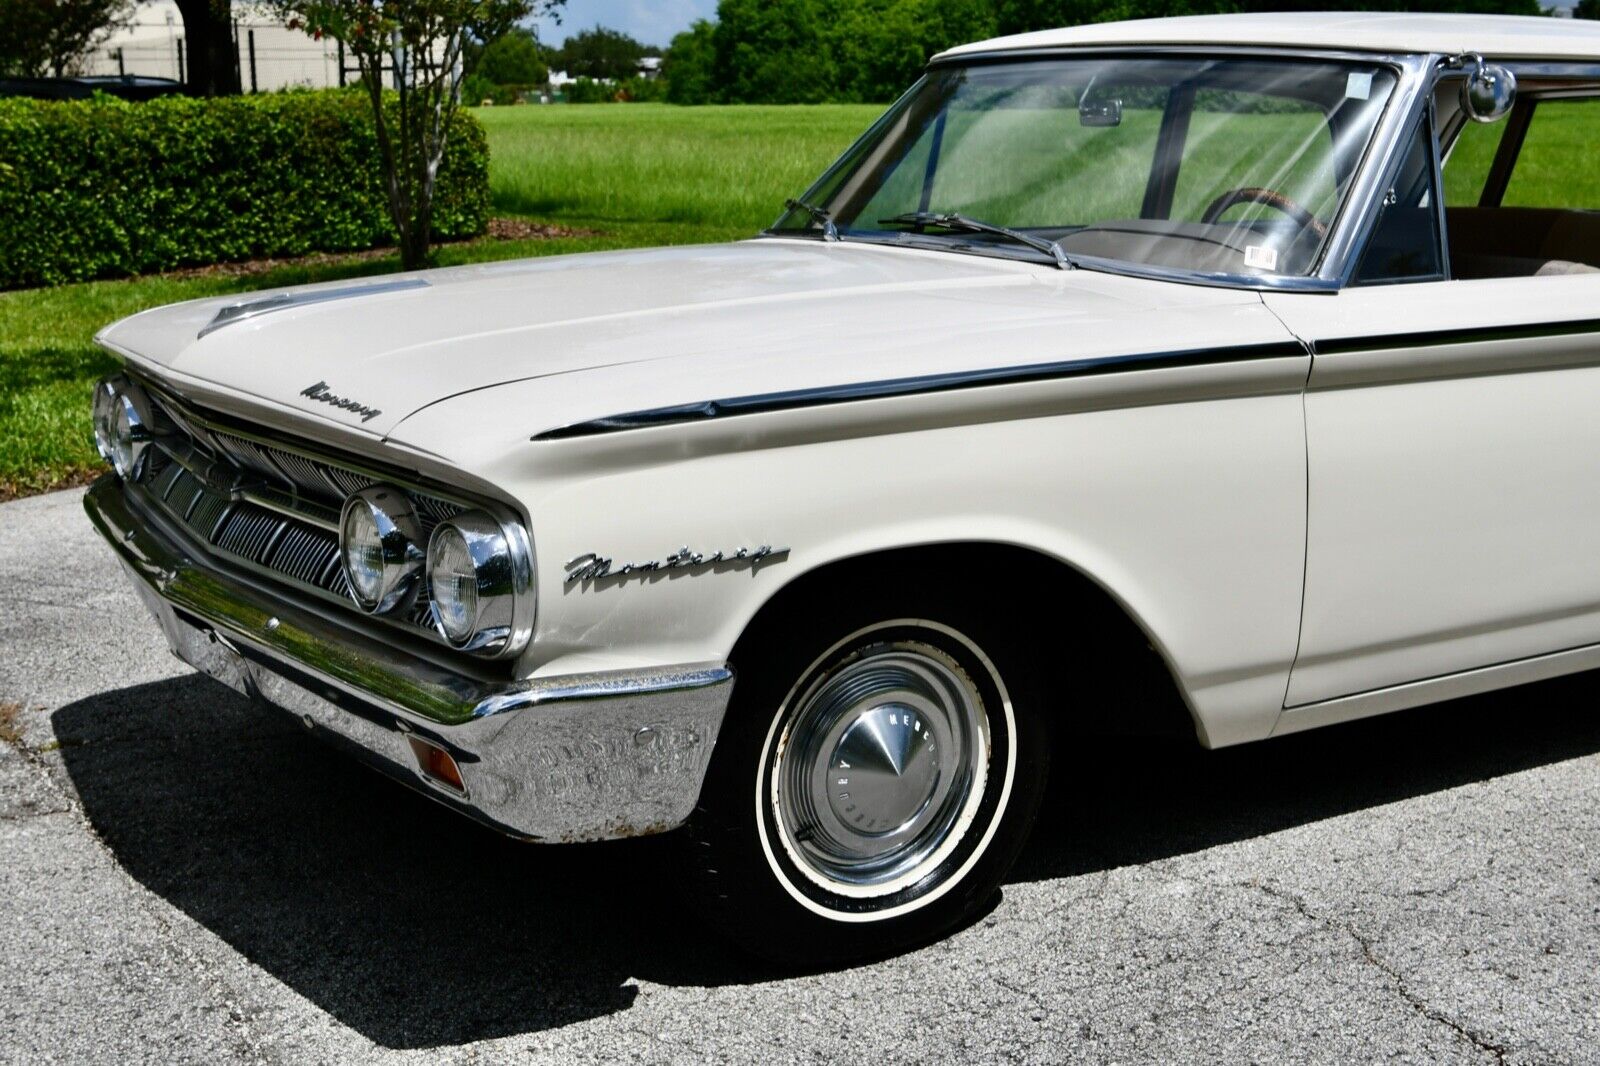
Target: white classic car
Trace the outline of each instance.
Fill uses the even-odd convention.
[[[824,961],[893,950],[947,931],[991,898],[1027,836],[1051,759],[1084,730],[1174,731],[1216,748],[1600,665],[1600,47],[1600,25],[1550,19],[1307,15],[1214,17],[1092,26],[993,41],[948,51],[768,232],[739,243],[502,263],[192,302],[131,316],[98,336],[127,365],[95,394],[97,439],[115,469],[90,490],[85,505],[182,658],[484,824],[528,840],[576,842],[682,829],[684,877],[721,927],[769,954]]]

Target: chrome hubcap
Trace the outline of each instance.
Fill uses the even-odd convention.
[[[868,645],[808,687],[792,704],[772,765],[772,804],[788,852],[808,878],[837,893],[861,896],[887,894],[916,881],[940,863],[958,843],[983,795],[988,755],[987,721],[976,685],[956,661],[931,645],[908,641]]]

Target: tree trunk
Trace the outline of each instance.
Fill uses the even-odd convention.
[[[202,96],[232,95],[242,92],[231,18],[231,0],[176,0],[184,22],[186,86],[191,95]]]

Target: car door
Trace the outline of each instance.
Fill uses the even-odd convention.
[[[1400,164],[1353,283],[1335,295],[1269,294],[1265,301],[1315,352],[1305,400],[1308,459],[1308,542],[1301,640],[1285,703],[1292,708],[1600,643],[1600,269],[1600,237],[1584,240],[1580,216],[1562,235],[1564,259],[1541,260],[1550,243],[1527,232],[1525,215],[1487,216],[1511,243],[1451,252],[1445,236],[1468,237],[1453,169],[1449,213],[1439,211],[1441,174],[1432,128],[1449,129],[1443,89]],[[1495,155],[1501,197],[1487,209],[1503,209],[1506,170],[1531,190],[1579,125],[1568,123],[1539,154],[1509,126]],[[1600,195],[1600,178],[1545,184],[1545,200]],[[1541,115],[1519,132],[1525,138],[1540,130]],[[1530,94],[1518,107],[1546,106]],[[1484,190],[1474,211],[1493,198]]]

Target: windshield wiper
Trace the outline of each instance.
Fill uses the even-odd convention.
[[[878,224],[889,225],[896,224],[922,228],[930,226],[948,229],[997,235],[1028,246],[1051,256],[1058,268],[1065,270],[1077,269],[1078,265],[1056,242],[1009,228],[969,218],[958,213],[911,212],[880,220]]]
[[[822,227],[824,240],[837,242],[841,239],[837,226],[830,212],[822,208],[796,198],[790,198],[785,201],[785,205],[790,211],[798,210],[807,213],[813,221]]]

